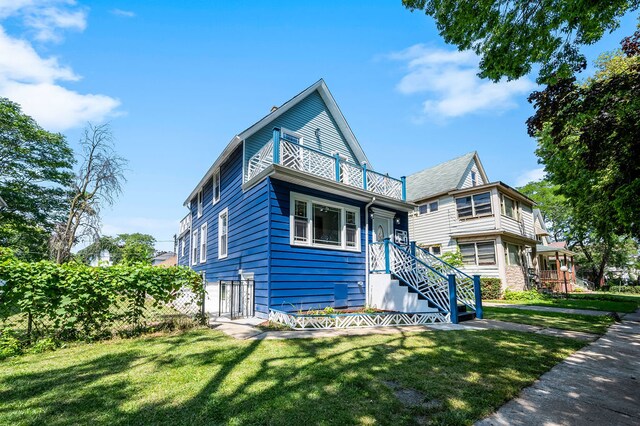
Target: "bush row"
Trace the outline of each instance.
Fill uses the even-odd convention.
[[[151,309],[170,304],[187,292],[193,296],[196,303],[201,303],[202,279],[196,272],[184,267],[161,268],[144,265],[100,267],[96,268],[74,263],[60,265],[46,261],[32,263],[20,261],[7,248],[0,248],[0,331],[15,327],[18,322],[26,320],[30,339],[34,335],[44,335],[63,340],[100,338],[109,332],[116,321],[134,326],[143,323],[146,314]]]
[[[486,278],[481,278],[481,283],[482,299],[500,299],[502,296],[502,289],[501,282],[500,278],[488,278],[484,277]]]
[[[608,286],[608,290],[609,292],[618,293],[627,293],[640,294],[640,286]]]

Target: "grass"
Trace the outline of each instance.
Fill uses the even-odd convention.
[[[230,425],[283,424],[415,424],[421,422],[436,424],[470,424],[492,412],[545,372],[584,344],[575,340],[507,331],[437,331],[324,339],[265,340],[238,341],[212,330],[200,329],[178,334],[79,345],[52,352],[9,359],[0,363],[0,424],[99,425],[128,425],[133,424],[178,425],[226,424]],[[424,403],[412,405],[402,401],[402,391],[417,394]]]
[[[612,295],[605,293],[596,293],[584,294],[574,293],[569,295],[569,299],[559,298],[543,298],[532,300],[488,300],[488,302],[512,304],[516,304],[540,306],[549,306],[563,308],[598,310],[610,312],[621,312],[625,313],[634,312],[640,307],[640,297],[616,295]]]
[[[605,315],[601,316],[594,316],[574,314],[568,314],[552,312],[544,312],[520,309],[501,307],[484,307],[484,318],[532,325],[549,328],[553,328],[600,334],[604,334],[609,326],[614,322],[613,318]]]

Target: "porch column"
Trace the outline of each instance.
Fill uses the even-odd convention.
[[[280,129],[278,128],[274,128],[273,131],[273,164],[279,164],[280,162]]]
[[[449,296],[450,308],[450,315],[451,323],[458,324],[458,313],[456,283],[456,276],[453,274],[449,274],[448,277]]]
[[[482,297],[481,294],[481,282],[480,275],[473,275],[474,291],[476,311],[476,319],[483,319]]]
[[[568,264],[567,257],[566,253],[563,254],[565,266],[568,270]],[[564,271],[566,272],[563,272],[563,277],[565,281],[567,280],[567,276],[566,276],[568,271]],[[569,283],[571,283],[571,281],[569,278]],[[571,290],[573,290],[572,288]]]
[[[556,286],[561,287],[560,284],[560,272],[561,274],[560,267],[559,252],[556,251],[555,253],[556,267],[556,281],[554,285],[554,287]]]

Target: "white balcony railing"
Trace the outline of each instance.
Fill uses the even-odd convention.
[[[181,235],[186,232],[190,230],[191,226],[191,214],[187,214],[180,222],[179,227],[179,235]]]
[[[274,138],[264,146],[248,160],[245,175],[245,181],[249,181],[257,176],[272,164],[276,164],[326,179],[399,200],[406,200],[406,182],[404,178],[398,179],[367,169],[366,165],[361,166],[346,160],[338,155],[330,155],[314,149],[290,141],[280,140],[277,128],[274,132]]]

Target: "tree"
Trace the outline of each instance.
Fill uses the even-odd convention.
[[[561,186],[553,184],[546,179],[530,182],[523,186],[516,189],[536,202],[537,206],[541,213],[546,226],[554,241],[564,241],[569,233],[571,216],[569,212],[570,208],[565,197],[559,193]]]
[[[57,224],[50,241],[50,252],[57,263],[63,263],[70,259],[72,247],[79,241],[87,237],[97,238],[100,226],[100,209],[106,205],[112,205],[115,199],[121,192],[122,184],[125,180],[123,171],[127,161],[116,154],[113,148],[113,136],[110,128],[107,124],[95,126],[89,124],[80,143],[82,150],[81,156],[82,163],[71,186],[72,190],[68,199],[68,208],[65,220]]]
[[[155,252],[155,238],[151,235],[139,233],[131,234],[120,234],[115,237],[107,236],[101,236],[88,246],[78,251],[77,257],[85,263],[89,264],[93,258],[98,257],[103,250],[109,251],[111,261],[114,265],[119,264],[131,265],[138,263],[150,264]]]
[[[421,10],[435,19],[438,30],[446,42],[454,44],[461,50],[473,49],[480,57],[480,76],[497,82],[500,78],[516,79],[530,73],[534,64],[541,66],[538,82],[549,82],[558,77],[567,77],[584,68],[586,63],[584,55],[580,53],[580,46],[593,44],[601,38],[605,32],[618,28],[621,16],[630,11],[634,11],[640,7],[640,0],[583,1],[579,0],[488,0],[484,1],[470,0],[403,0],[404,6],[412,11]]]
[[[72,180],[73,153],[63,135],[48,132],[41,128],[33,119],[22,112],[19,105],[5,98],[0,98],[0,196],[7,202],[7,207],[0,209],[0,246],[11,247],[17,256],[26,260],[40,260],[47,256],[47,242],[55,223],[64,216],[64,208],[67,196],[67,188]]]
[[[548,180],[557,187],[557,193],[565,197],[570,213],[570,238],[584,255],[584,264],[590,265],[594,281],[601,282],[608,265],[619,263],[630,252],[628,248],[640,234],[640,164],[637,160],[640,156],[640,52],[639,46],[640,34],[640,30],[631,37],[623,40],[623,50],[602,56],[598,62],[596,75],[579,84],[574,77],[562,79],[531,95],[529,101],[535,104],[536,114],[527,121],[529,134],[538,140],[537,154],[545,167]]]

